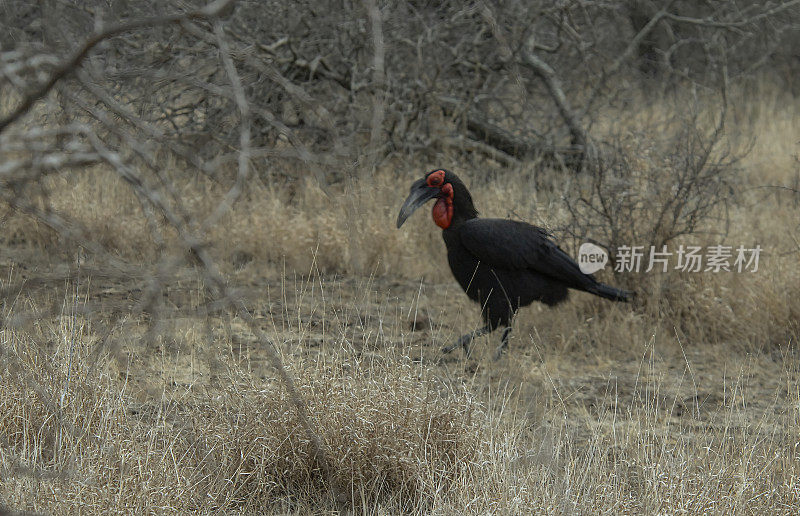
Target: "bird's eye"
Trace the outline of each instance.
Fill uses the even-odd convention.
[[[433,172],[428,176],[427,181],[428,186],[434,187],[438,187],[442,185],[444,181],[445,172],[442,170],[438,170]]]

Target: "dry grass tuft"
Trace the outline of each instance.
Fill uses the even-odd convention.
[[[193,460],[202,479],[198,487],[212,507],[231,507],[256,508],[276,498],[295,503],[311,500],[325,501],[326,483],[331,482],[350,495],[358,504],[371,505],[391,500],[405,512],[423,509],[433,499],[447,494],[446,486],[455,483],[470,468],[480,463],[485,432],[485,417],[480,404],[461,387],[439,387],[419,366],[391,359],[367,364],[352,363],[314,369],[302,368],[293,371],[300,380],[299,388],[308,401],[312,424],[319,432],[329,454],[333,478],[325,479],[313,459],[309,443],[281,387],[259,388],[246,375],[235,385],[216,398],[202,400],[191,414]]]
[[[266,507],[283,507],[295,510],[311,505],[330,506],[329,489],[331,483],[351,496],[356,505],[370,506],[388,501],[405,512],[421,511],[435,499],[446,496],[468,471],[483,468],[488,429],[483,406],[462,385],[435,380],[428,369],[399,356],[368,360],[346,359],[342,362],[297,363],[291,372],[299,379],[298,388],[307,401],[313,427],[318,431],[330,456],[333,478],[325,478],[313,456],[310,443],[281,385],[260,380],[231,362],[219,385],[195,390],[163,392],[161,399],[138,404],[128,391],[126,374],[116,381],[113,372],[90,369],[92,341],[78,319],[65,314],[62,327],[55,330],[53,348],[47,351],[19,334],[3,331],[3,367],[0,371],[0,424],[3,440],[0,463],[7,480],[2,496],[16,505],[57,512],[71,506],[94,512],[230,510],[256,511]]]

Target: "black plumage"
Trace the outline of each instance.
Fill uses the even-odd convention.
[[[450,268],[455,278],[470,298],[481,305],[485,326],[460,338],[456,343],[445,348],[446,352],[461,346],[468,352],[470,343],[474,337],[504,327],[501,346],[497,348],[497,356],[507,344],[512,318],[518,309],[537,300],[552,307],[568,298],[568,289],[580,290],[615,301],[628,301],[632,293],[602,284],[590,275],[584,274],[574,260],[555,244],[546,230],[523,222],[503,219],[479,219],[470,194],[463,182],[454,173],[443,170],[433,170],[412,185],[411,191],[398,216],[398,227],[418,208],[430,199],[437,199],[433,211],[434,221],[441,227]]]

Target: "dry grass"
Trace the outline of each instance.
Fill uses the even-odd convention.
[[[602,320],[597,335],[591,322],[579,321],[575,329],[545,343],[539,334],[545,331],[525,323],[519,330],[527,335],[501,363],[437,358],[435,348],[459,334],[458,325],[436,324],[428,331],[409,331],[405,314],[417,304],[435,306],[455,294],[440,286],[416,298],[413,285],[398,289],[400,299],[388,300],[375,291],[368,299],[349,298],[363,289],[336,283],[325,286],[325,293],[287,294],[288,326],[270,330],[285,343],[282,347],[332,459],[336,483],[351,491],[359,511],[383,513],[521,512],[540,510],[575,513],[744,512],[792,512],[799,502],[797,439],[800,373],[793,347],[776,354],[746,355],[715,346],[677,345],[672,334],[632,335],[622,343],[601,340],[613,323]],[[81,299],[67,299],[63,316],[26,336],[5,330],[1,385],[3,501],[14,508],[51,512],[168,512],[207,511],[258,512],[264,509],[301,513],[334,510],[326,482],[310,457],[309,444],[280,385],[276,384],[257,345],[232,321],[234,340],[208,341],[189,335],[176,351],[135,358],[123,367],[111,358],[90,367],[96,335],[70,308]],[[632,315],[611,314],[619,339],[623,329],[642,325]]]
[[[366,513],[698,513],[797,514],[800,503],[800,370],[797,351],[800,315],[799,198],[785,190],[751,188],[764,183],[793,187],[797,171],[798,111],[767,97],[749,112],[741,137],[756,135],[753,151],[742,165],[741,189],[731,204],[726,243],[763,246],[760,272],[650,276],[641,295],[660,300],[637,308],[609,304],[578,294],[554,311],[534,305],[519,312],[509,354],[496,364],[482,357],[498,336],[481,338],[474,359],[439,354],[439,348],[479,322],[478,312],[449,277],[439,232],[424,215],[414,216],[400,232],[393,229],[396,212],[411,179],[434,165],[393,163],[357,183],[336,187],[328,197],[310,181],[254,182],[234,211],[207,236],[234,283],[248,287],[247,303],[291,370],[330,458],[331,476],[323,475],[312,458],[308,440],[259,343],[239,319],[190,318],[168,321],[154,346],[140,346],[145,320],[126,320],[108,337],[95,324],[105,314],[81,315],[80,307],[110,290],[99,279],[54,290],[26,292],[2,305],[2,317],[58,302],[63,309],[22,328],[0,330],[0,507],[54,513],[207,512],[244,513],[323,513],[341,510],[329,488],[348,492],[354,511]],[[117,254],[137,259],[152,258],[152,245],[135,199],[111,174],[99,169],[49,179],[49,203],[73,216]],[[488,180],[477,170],[466,170],[451,165],[471,186],[484,216],[515,216],[557,229],[567,219],[556,174],[545,181],[533,166]],[[23,249],[58,249],[68,257],[73,251],[48,229],[12,212],[3,219],[3,283],[15,283],[36,267],[35,254],[21,254]],[[174,174],[182,195],[196,212],[207,210],[219,187]],[[113,285],[126,296],[136,285]],[[188,294],[202,297],[198,284]]]
[[[217,390],[203,384],[165,388],[160,397],[133,404],[128,370],[119,381],[112,372],[87,369],[91,348],[84,328],[70,328],[81,323],[65,316],[65,327],[56,330],[58,342],[47,354],[19,335],[3,334],[7,368],[2,378],[2,424],[5,442],[3,460],[5,500],[13,506],[68,513],[79,507],[91,512],[136,511],[254,510],[272,504],[298,511],[317,503],[325,506],[328,481],[348,490],[360,504],[375,504],[387,496],[406,511],[428,506],[440,488],[479,466],[489,428],[481,407],[462,385],[439,382],[424,368],[398,356],[381,360],[299,364],[293,370],[333,461],[334,478],[324,479],[313,458],[308,440],[280,384],[256,379],[227,356]],[[68,380],[69,343],[77,343]],[[43,391],[29,392],[30,385],[40,385]]]

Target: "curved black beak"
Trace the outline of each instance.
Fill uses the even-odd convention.
[[[437,197],[440,191],[439,187],[432,187],[428,186],[425,179],[420,179],[412,184],[409,194],[400,210],[397,221],[397,228],[401,227],[411,214],[428,201]]]

